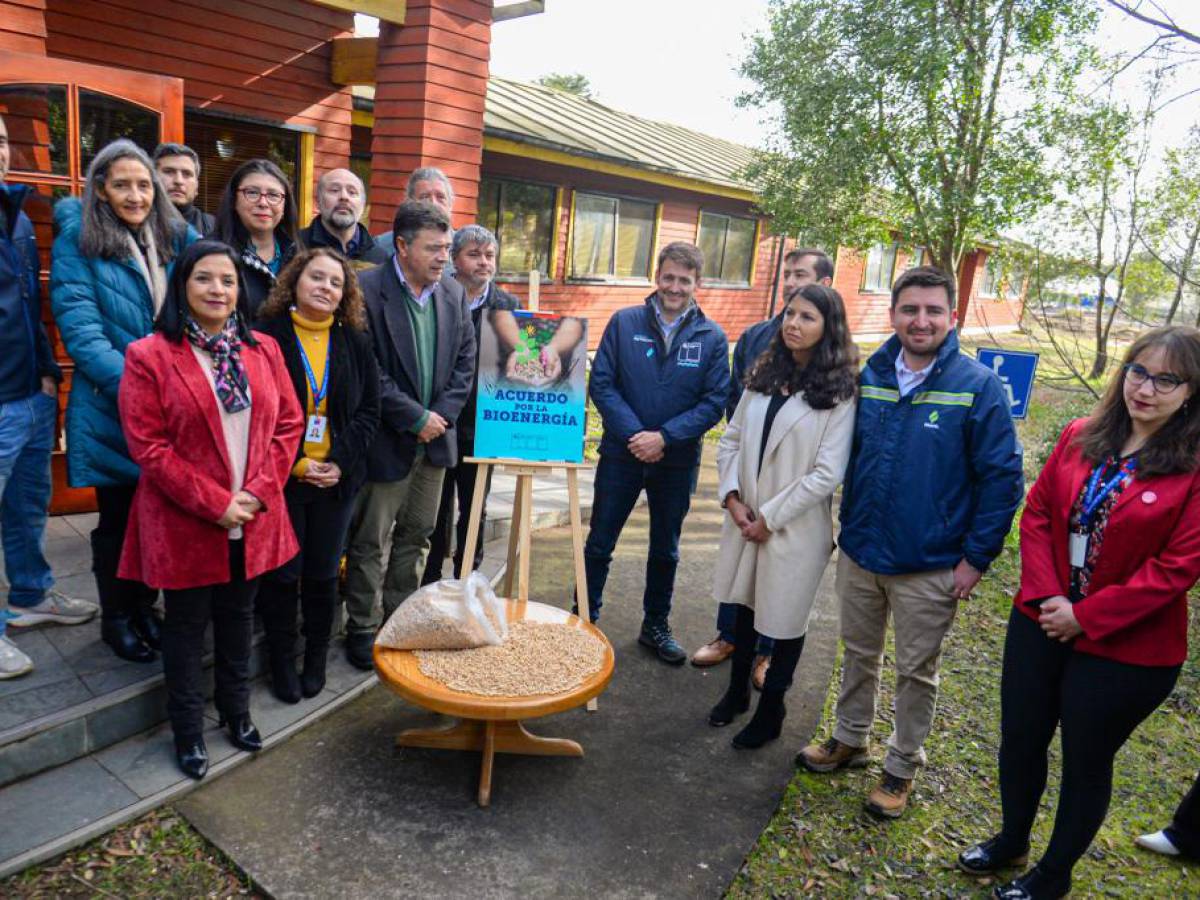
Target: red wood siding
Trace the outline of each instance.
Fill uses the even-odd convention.
[[[374,108],[375,123],[372,136],[371,223],[373,230],[389,227],[396,206],[402,201],[409,174],[420,166],[436,166],[448,174],[455,192],[455,225],[473,222],[477,207],[484,105],[487,89],[492,4],[483,0],[409,0],[404,27],[381,24],[377,63]]]
[[[0,50],[4,50],[41,55],[46,54],[46,43],[45,0],[0,0]]]
[[[547,311],[587,318],[589,347],[596,348],[610,315],[622,308],[640,303],[655,289],[651,281],[635,284],[602,284],[573,282],[566,277],[569,270],[569,232],[573,190],[592,191],[662,204],[655,251],[675,240],[696,243],[700,210],[755,217],[751,204],[743,201],[681,190],[648,182],[487,151],[483,155],[482,176],[548,184],[563,189],[563,202],[555,233],[555,272],[540,284],[540,307]],[[697,294],[702,310],[721,325],[731,342],[735,342],[745,328],[766,317],[769,309],[776,239],[768,233],[764,219],[760,232],[756,262],[750,288],[701,287]],[[504,288],[525,299],[528,287],[523,282],[503,282]]]
[[[173,0],[169,15],[148,15],[143,0],[46,0],[47,51],[51,56],[170,75],[184,79],[186,106],[212,113],[230,112],[263,121],[318,129],[314,144],[314,176],[349,163],[351,126],[351,91],[329,81],[331,39],[353,33],[353,15],[294,0]]]
[[[964,309],[960,306],[963,331],[985,334],[999,330],[1010,330],[1019,324],[1023,313],[1026,286],[1022,286],[1021,296],[1011,300],[1007,296],[983,297],[980,292],[988,257],[987,251],[979,250],[965,256],[960,276],[960,291],[966,295],[967,301]],[[1006,285],[1000,288],[1002,293],[1006,292]],[[970,282],[965,280],[970,272]]]

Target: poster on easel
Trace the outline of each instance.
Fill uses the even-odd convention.
[[[582,462],[586,422],[586,319],[524,310],[488,310],[481,323],[474,453],[478,457],[535,461]]]

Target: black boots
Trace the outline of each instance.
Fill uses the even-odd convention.
[[[177,737],[175,741],[176,757],[178,766],[184,774],[193,779],[200,780],[206,775],[209,767],[209,759],[205,743],[202,736],[197,735],[192,737]]]
[[[120,554],[120,541],[94,531],[91,535],[93,567],[101,610],[101,637],[117,656],[131,662],[146,663],[154,661],[157,655],[138,633],[134,626],[135,615],[141,626],[143,618],[141,602],[143,595],[148,595],[150,589],[139,583],[117,578],[116,569]]]
[[[297,582],[278,582],[265,578],[260,584],[257,599],[257,606],[263,622],[268,653],[271,688],[274,695],[283,702],[291,704],[298,703],[301,698],[301,687],[295,664],[297,629]]]
[[[337,577],[326,580],[303,579],[301,586],[301,606],[303,621],[302,629],[305,640],[303,670],[300,680],[301,692],[305,698],[315,697],[324,689],[326,678],[326,665],[337,600]]]
[[[731,663],[731,678],[726,692],[710,712],[708,720],[712,727],[722,727],[731,723],[738,715],[747,711],[750,704],[750,680],[753,663],[753,653],[743,654],[735,651]]]
[[[754,715],[748,725],[733,738],[732,743],[736,749],[756,749],[779,737],[786,712],[784,701],[785,692],[765,685]]]
[[[261,737],[248,712],[237,714],[231,714],[227,717],[221,713],[218,725],[222,727],[227,725],[231,743],[236,747],[244,751],[253,753],[261,751],[263,745]]]

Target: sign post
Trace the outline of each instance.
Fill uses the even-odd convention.
[[[1011,414],[1014,419],[1024,419],[1027,414],[1039,358],[1039,354],[1034,352],[1006,350],[990,348],[979,348],[977,352],[977,360],[990,369],[1000,378],[1007,394]]]

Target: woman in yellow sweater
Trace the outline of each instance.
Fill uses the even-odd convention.
[[[283,269],[267,302],[261,307],[256,329],[275,338],[282,350],[295,389],[305,413],[305,433],[284,495],[300,547],[299,555],[262,581],[257,605],[266,630],[273,693],[288,704],[317,695],[325,686],[325,670],[336,600],[338,566],[357,491],[365,477],[365,456],[379,421],[379,371],[364,331],[366,322],[362,296],[354,270],[346,259],[329,248],[320,247],[301,252]],[[303,673],[298,675],[295,664],[298,606],[302,614],[305,643]]]

